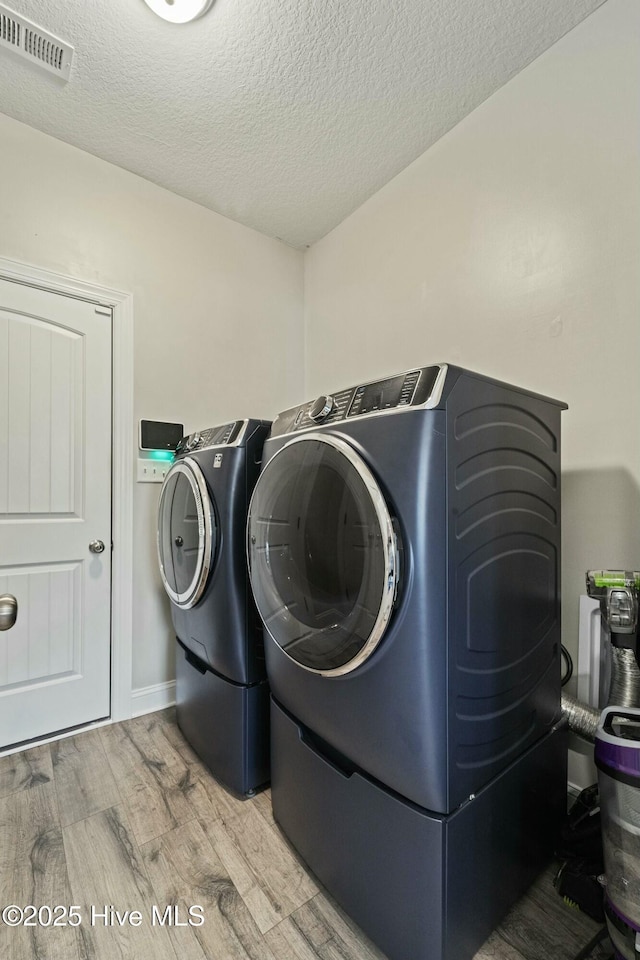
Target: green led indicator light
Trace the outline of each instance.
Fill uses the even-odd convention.
[[[173,461],[175,455],[172,451],[166,450],[154,450],[150,452],[150,459],[154,460],[167,461]]]

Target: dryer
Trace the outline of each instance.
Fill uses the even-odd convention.
[[[463,960],[471,956],[545,862],[566,800],[566,748],[561,721],[559,648],[560,412],[564,404],[450,365],[438,364],[342,390],[279,414],[265,445],[263,467],[251,501],[247,530],[251,584],[265,627],[267,669],[272,691],[272,794],[275,818],[319,879],[392,960]]]
[[[262,630],[249,587],[245,547],[247,507],[260,467],[263,444],[271,425],[268,421],[244,419],[188,435],[178,443],[175,460],[164,481],[159,502],[157,544],[161,579],[169,597],[176,638],[176,720],[184,735],[215,776],[234,794],[248,797],[269,780],[268,697]]]

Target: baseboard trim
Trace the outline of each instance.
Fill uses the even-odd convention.
[[[160,710],[175,704],[176,696],[176,684],[174,680],[133,690],[131,700],[131,716],[135,717]]]

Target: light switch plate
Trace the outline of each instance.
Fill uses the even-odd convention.
[[[172,461],[137,458],[137,482],[149,482],[162,483],[165,477],[172,465]]]

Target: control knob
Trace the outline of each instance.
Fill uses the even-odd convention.
[[[309,418],[315,422],[319,423],[326,419],[335,408],[335,401],[333,397],[328,395],[320,395],[310,407],[308,413]]]
[[[202,438],[201,433],[197,432],[188,437],[186,444],[186,450],[190,451],[194,450],[199,444]]]

